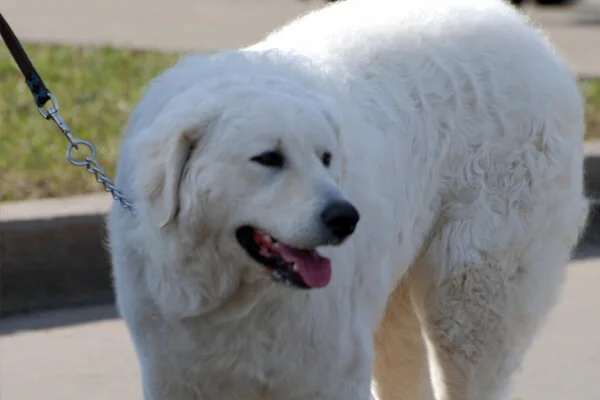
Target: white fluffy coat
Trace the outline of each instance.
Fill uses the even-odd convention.
[[[108,221],[118,307],[130,331],[139,358],[146,400],[368,400],[372,394],[381,399],[506,400],[511,378],[560,290],[564,269],[586,218],[587,204],[582,193],[583,105],[576,82],[544,38],[515,10],[498,0],[348,0],[302,17],[257,44],[241,50],[190,56],[152,82],[132,116],[122,145],[117,184],[134,203],[134,213],[115,206]],[[275,284],[242,250],[232,234],[238,224],[251,222],[298,246],[316,243],[313,214],[328,195],[349,199],[362,214],[356,231],[342,246],[319,249],[333,261],[333,279],[326,288],[304,292]],[[292,165],[279,176],[248,163],[246,159],[272,139],[283,144]],[[331,169],[324,169],[312,155],[324,147],[333,153]]]

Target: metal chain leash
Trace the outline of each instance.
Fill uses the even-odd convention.
[[[106,191],[112,195],[113,199],[119,201],[123,208],[133,210],[133,205],[121,191],[117,189],[114,183],[100,167],[96,159],[96,148],[91,142],[75,138],[70,129],[59,114],[58,102],[45,85],[39,74],[34,67],[16,36],[0,12],[0,34],[23,75],[41,115],[44,119],[53,121],[65,136],[69,143],[66,153],[67,160],[74,166],[85,167],[88,172],[94,176],[96,181],[102,185]],[[84,158],[74,158],[74,151],[80,151],[85,147],[90,154]],[[45,106],[50,101],[50,106]]]
[[[89,173],[95,176],[95,180],[103,186],[105,191],[111,194],[114,200],[119,201],[123,208],[132,209],[132,205],[122,192],[116,187],[114,183],[100,167],[96,159],[96,148],[91,142],[74,137],[69,127],[60,116],[58,103],[54,96],[48,92],[51,104],[49,108],[41,107],[37,108],[44,119],[53,121],[62,132],[68,141],[69,145],[66,152],[66,158],[72,165],[80,167],[85,167]],[[89,155],[83,159],[75,159],[73,152],[83,150],[80,148],[87,148]]]

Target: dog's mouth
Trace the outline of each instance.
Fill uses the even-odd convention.
[[[329,259],[321,256],[315,249],[301,249],[292,247],[281,242],[276,239],[249,226],[244,226],[237,229],[236,236],[239,243],[253,259],[262,265],[272,278],[277,282],[304,289],[325,287],[331,281],[331,264]]]

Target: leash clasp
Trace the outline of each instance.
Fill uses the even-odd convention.
[[[71,130],[61,117],[58,111],[59,111],[58,101],[56,99],[49,91],[48,96],[51,103],[52,104],[48,107],[45,105],[37,108],[44,119],[53,121],[61,131],[69,142],[71,146],[75,147],[77,150],[77,145],[75,139],[71,133]]]

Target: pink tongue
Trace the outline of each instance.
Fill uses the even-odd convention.
[[[321,288],[327,286],[331,279],[331,264],[329,259],[320,256],[313,250],[303,250],[291,248],[280,243],[278,251],[282,258],[289,263],[293,262],[297,264],[297,271],[304,281],[306,285],[312,288]]]

